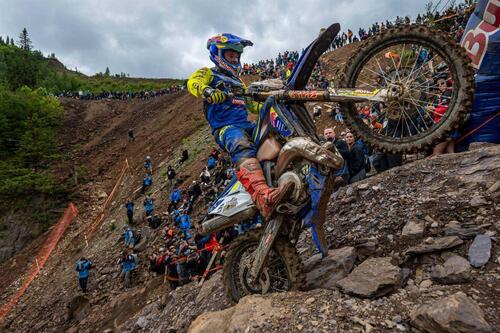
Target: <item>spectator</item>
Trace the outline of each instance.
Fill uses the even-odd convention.
[[[134,205],[133,201],[130,200],[129,199],[125,205],[127,215],[129,224],[133,224]]]
[[[146,174],[143,180],[143,185],[141,189],[141,193],[144,194],[151,185],[152,187],[153,180],[151,174]]]
[[[344,120],[343,119],[343,115],[341,114],[340,107],[337,105],[334,109],[335,114],[334,115],[334,120],[338,122],[343,124]]]
[[[124,231],[123,235],[124,241],[124,246],[127,247],[131,247],[135,246],[136,242],[136,239],[135,234],[132,228],[125,226],[124,227]]]
[[[361,180],[366,177],[365,164],[365,155],[361,147],[355,141],[354,136],[350,131],[346,135],[346,142],[348,146],[349,152],[347,162],[348,162],[349,172],[350,176],[349,183],[353,183]]]
[[[326,141],[329,141],[335,144],[335,146],[344,159],[344,165],[340,169],[335,172],[336,177],[335,182],[338,186],[344,185],[348,183],[350,177],[348,165],[349,153],[349,149],[346,142],[341,139],[337,139],[335,131],[331,128],[324,128],[324,137]]]
[[[171,165],[169,165],[167,169],[167,177],[169,184],[169,188],[172,188],[173,184],[173,182],[176,176],[176,172],[175,171]]]
[[[152,162],[150,156],[147,156],[144,163],[144,167],[147,173],[152,174]]]
[[[182,155],[180,161],[181,164],[186,161],[188,160],[189,156],[188,150],[186,149],[182,151]]]
[[[134,133],[132,128],[131,127],[128,131],[128,142],[132,142],[136,140],[135,139]]]
[[[193,182],[188,192],[189,197],[188,208],[188,213],[189,215],[192,211],[193,204],[195,203],[197,199],[202,193],[201,188],[198,182],[194,181]]]
[[[170,203],[168,208],[168,212],[171,213],[172,211],[177,209],[177,206],[180,201],[182,197],[182,195],[180,189],[176,188],[171,192],[170,197]]]
[[[446,112],[451,98],[452,93],[450,87],[451,85],[446,74],[438,74],[434,81],[437,88],[437,94],[434,98],[432,105],[427,107],[428,112],[432,114],[433,116],[434,123],[438,123]],[[455,139],[459,136],[456,131],[445,141],[440,143],[435,146],[432,155],[435,156],[440,155],[446,153],[454,153]]]
[[[200,176],[200,180],[205,183],[209,183],[210,181],[210,176],[211,176],[209,171],[209,167],[208,166],[201,172]],[[215,166],[215,159],[214,161],[214,168]],[[214,158],[210,157],[209,160]]]
[[[153,215],[154,209],[154,200],[148,196],[147,195],[143,203],[146,216],[150,216]]]
[[[121,266],[120,280],[124,281],[125,288],[129,288],[131,285],[131,276],[132,272],[136,267],[136,257],[133,253],[129,254],[125,251],[123,252],[122,252],[121,256],[118,262]]]
[[[76,263],[76,271],[78,272],[79,280],[79,284],[81,288],[82,292],[86,293],[87,291],[87,286],[89,275],[90,269],[94,268],[93,267],[91,262],[87,259],[83,257]]]
[[[216,161],[217,161],[215,157],[214,156],[210,156],[208,159],[207,164],[207,169],[210,170],[214,169],[216,166]]]
[[[190,239],[192,237],[189,231],[191,228],[191,220],[189,216],[186,212],[182,212],[181,216],[180,217],[179,229],[182,231],[186,240]]]

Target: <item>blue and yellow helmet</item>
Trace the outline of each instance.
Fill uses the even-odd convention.
[[[232,64],[227,61],[224,57],[224,51],[228,50],[232,50],[238,52],[239,54],[243,53],[244,47],[254,45],[251,41],[243,39],[237,36],[228,33],[224,33],[208,39],[207,44],[207,48],[210,52],[210,58],[215,65],[221,69],[228,72],[236,77],[240,73],[241,69],[241,64],[238,60],[238,64]]]

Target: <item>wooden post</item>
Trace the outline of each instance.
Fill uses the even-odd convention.
[[[203,276],[199,283],[199,286],[201,286],[204,282],[212,266],[215,261],[216,257],[218,254],[218,249],[214,250],[216,251],[213,251],[211,259],[206,269],[203,274]],[[219,243],[219,244],[223,242],[224,238],[225,237],[222,237]]]

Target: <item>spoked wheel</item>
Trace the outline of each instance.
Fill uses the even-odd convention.
[[[396,153],[416,151],[444,140],[452,131],[462,125],[471,109],[474,83],[474,72],[464,49],[444,33],[424,26],[413,25],[389,29],[367,40],[347,64],[344,76],[340,83],[341,87],[370,90],[385,89],[386,94],[382,102],[360,103],[346,102],[340,103],[347,122],[356,135],[367,143],[384,151]]]
[[[249,276],[249,270],[262,234],[262,230],[255,230],[246,233],[235,240],[231,246],[225,260],[223,271],[224,286],[227,299],[232,304],[236,304],[242,297],[252,294],[263,294],[273,292],[281,292],[300,289],[303,285],[305,280],[302,263],[293,245],[284,239],[277,239],[267,259],[263,273],[257,283],[251,283]]]

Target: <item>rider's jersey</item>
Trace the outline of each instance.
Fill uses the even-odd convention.
[[[240,124],[244,126],[249,125],[247,109],[251,112],[258,112],[258,103],[246,101],[243,97],[233,97],[226,99],[223,103],[217,104],[210,104],[204,101],[204,112],[213,132],[220,128],[229,125],[236,125]],[[190,93],[197,97],[201,97],[205,88],[209,86],[227,93],[231,92],[231,88],[246,89],[245,85],[241,79],[237,77],[231,76],[221,71],[215,67],[210,69],[205,67],[193,73],[189,78],[187,83],[187,87]]]

